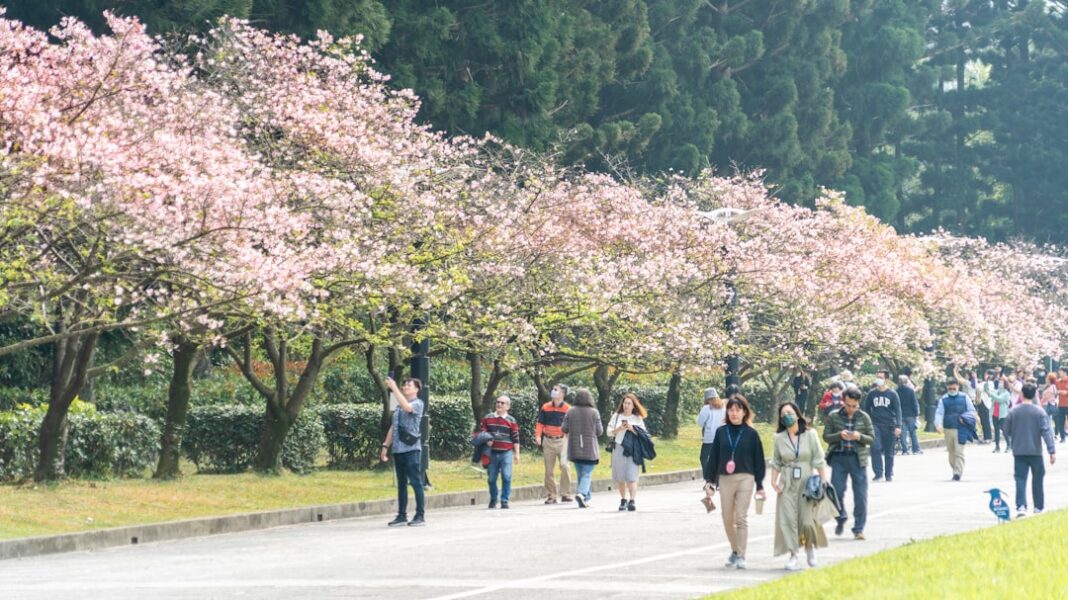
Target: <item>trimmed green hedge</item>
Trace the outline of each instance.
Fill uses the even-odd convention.
[[[68,435],[65,450],[65,471],[73,478],[142,477],[158,458],[160,431],[155,422],[145,416],[127,413],[100,413],[89,407],[84,409],[73,408],[68,418]],[[0,413],[0,480],[8,481],[21,479],[32,475],[39,459],[38,434],[46,407]]]
[[[181,447],[187,456],[197,467],[198,471],[222,473],[242,472],[253,466],[264,421],[264,409],[260,407],[231,405],[193,408],[189,413]],[[283,466],[300,474],[311,471],[324,442],[323,426],[318,414],[313,411],[304,411],[290,430],[283,444],[282,453]]]
[[[341,469],[360,469],[374,466],[377,460],[383,435],[379,430],[380,426],[381,408],[378,404],[358,403],[325,405],[318,412],[324,429],[325,443],[329,458],[329,466]]]
[[[611,397],[612,405],[609,410],[613,411],[621,398],[627,393],[634,393],[639,399],[648,412],[648,416],[644,419],[647,431],[653,436],[658,436],[663,432],[664,414],[667,401],[668,386],[623,386],[613,390]],[[602,416],[606,424],[611,417],[610,413]]]

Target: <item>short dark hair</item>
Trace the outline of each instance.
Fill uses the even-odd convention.
[[[840,389],[841,390],[845,388],[844,384],[838,381],[834,381],[829,385],[829,389],[836,388]]]
[[[742,423],[747,425],[752,423],[753,415],[752,411],[746,399],[739,394],[731,398],[726,403],[726,409],[729,410],[732,406],[736,406],[742,409],[744,413]],[[727,421],[729,424],[729,419]]]
[[[799,408],[794,402],[787,401],[779,405],[777,413],[777,433],[786,430],[786,428],[782,423],[781,417],[783,408],[788,406],[792,408],[797,416],[798,422],[798,434],[802,433],[806,430],[807,422]]]
[[[861,391],[857,388],[848,388],[844,393],[845,397],[857,400],[859,402],[862,397]]]
[[[875,372],[876,376],[881,376],[885,379],[890,379],[891,375],[890,371],[886,370],[879,370]]]
[[[1027,383],[1022,386],[1021,392],[1024,398],[1032,401],[1035,397],[1037,389],[1035,385],[1031,383]]]
[[[581,388],[576,391],[572,405],[576,407],[588,407],[595,408],[595,404],[591,392],[585,388]]]
[[[569,387],[565,384],[561,383],[557,383],[555,387],[559,387],[562,391],[562,395],[561,400],[565,400],[567,396],[569,391]]]
[[[730,398],[733,394],[738,394],[741,392],[741,388],[736,384],[727,385],[724,391],[726,397]]]

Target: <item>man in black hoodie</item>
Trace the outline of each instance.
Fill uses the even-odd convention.
[[[894,449],[897,438],[901,433],[902,415],[900,399],[895,391],[889,388],[890,372],[884,370],[876,372],[875,388],[868,393],[862,408],[871,418],[874,426],[875,440],[871,450],[871,461],[874,474],[873,481],[883,480],[884,475],[887,482],[892,481],[894,464]]]
[[[917,454],[922,454],[919,444],[917,432],[920,409],[915,389],[907,375],[899,375],[899,384],[896,390],[900,400],[903,428],[899,439],[902,456],[910,453]]]

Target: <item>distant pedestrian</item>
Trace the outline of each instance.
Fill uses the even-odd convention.
[[[592,495],[591,489],[592,473],[600,459],[599,438],[604,430],[600,415],[596,408],[592,395],[587,389],[578,389],[571,408],[566,414],[561,428],[567,436],[567,455],[576,468],[577,488],[576,500],[580,508],[589,508]]]
[[[1052,429],[1058,410],[1058,390],[1056,386],[1057,377],[1056,373],[1049,373],[1044,379],[1044,383],[1037,398],[1037,403],[1046,413],[1049,418]]]
[[[1044,411],[1033,403],[1037,390],[1033,384],[1025,384],[1022,389],[1023,400],[1021,404],[1010,411],[1005,425],[1012,438],[1012,449],[1014,457],[1014,475],[1016,486],[1016,494],[1017,518],[1025,516],[1027,507],[1026,494],[1026,486],[1029,470],[1032,480],[1032,491],[1034,514],[1042,513],[1044,507],[1044,489],[1043,484],[1045,469],[1042,460],[1042,442],[1046,443],[1050,466],[1055,463],[1056,449],[1048,418]]]
[[[488,468],[488,481],[490,500],[488,508],[496,508],[498,499],[498,477],[501,481],[500,494],[500,509],[508,509],[511,489],[513,463],[520,464],[520,448],[519,427],[515,418],[508,413],[511,405],[510,397],[502,395],[495,400],[495,412],[486,415],[481,421],[480,430],[493,436],[490,445],[491,453]]]
[[[899,384],[896,390],[899,398],[902,414],[902,430],[899,439],[900,450],[903,455],[910,454],[922,454],[917,434],[919,422],[920,408],[915,389],[907,375],[899,375]]]
[[[826,536],[821,525],[816,522],[812,503],[802,496],[808,478],[816,471],[824,482],[829,481],[822,445],[816,431],[808,428],[805,418],[799,415],[799,408],[791,402],[779,406],[777,431],[773,443],[773,453],[771,463],[771,483],[777,494],[774,556],[790,553],[785,568],[791,571],[801,569],[797,555],[800,547],[804,546],[809,566],[817,566],[817,547],[827,547]]]
[[[830,414],[822,437],[828,444],[828,461],[832,470],[832,484],[838,495],[843,511],[837,519],[835,534],[842,535],[847,518],[845,510],[845,493],[848,481],[852,483],[854,508],[853,512],[854,522],[852,529],[855,539],[863,540],[867,514],[868,494],[867,466],[870,446],[874,443],[874,431],[871,418],[859,408],[861,396],[860,390],[850,389],[845,392],[842,408]]]
[[[994,369],[987,369],[984,374],[983,381],[978,383],[976,391],[976,406],[980,423],[983,429],[983,438],[985,442],[991,441],[992,437],[997,437],[996,429],[996,425],[993,420],[993,399],[992,392],[998,387],[997,374]]]
[[[542,448],[544,465],[544,485],[547,497],[544,504],[553,504],[557,502],[557,493],[561,502],[571,502],[571,485],[570,468],[567,462],[566,437],[561,426],[568,411],[571,407],[565,400],[569,388],[563,384],[556,384],[550,392],[550,401],[543,404],[539,410],[535,428],[535,444]],[[558,462],[560,467],[559,489],[556,484],[555,469]]]
[[[628,393],[621,398],[608,424],[608,430],[613,439],[614,444],[611,457],[612,479],[616,482],[620,497],[619,510],[635,511],[639,472],[638,464],[629,456],[624,455],[623,441],[628,431],[634,433],[636,429],[645,429],[644,418],[648,413],[634,393]]]
[[[1068,419],[1068,371],[1063,367],[1058,370],[1058,376],[1056,384],[1058,392],[1058,408],[1055,420],[1057,433],[1059,437],[1059,441],[1063,444],[1068,436],[1065,424]]]
[[[425,499],[421,466],[421,420],[424,409],[424,402],[417,397],[422,385],[421,380],[413,378],[405,379],[403,387],[399,388],[391,377],[386,379],[387,386],[398,401],[392,416],[392,423],[381,446],[380,458],[382,462],[388,462],[388,451],[392,448],[397,485],[398,507],[397,517],[387,524],[391,527],[407,525],[416,527],[425,525]],[[413,519],[409,523],[407,517],[408,485],[412,487],[416,503],[416,511]]]
[[[756,497],[762,502],[765,497],[763,482],[765,474],[765,456],[759,434],[751,425],[752,412],[747,402],[743,398],[734,397],[726,402],[727,424],[718,430],[710,459],[703,469],[707,495],[711,497],[718,488],[721,496],[723,523],[732,551],[725,566],[745,570],[748,534],[747,515],[751,498]]]
[[[893,481],[894,469],[894,451],[898,438],[901,434],[902,420],[902,413],[900,400],[895,390],[889,388],[890,374],[887,370],[876,371],[875,388],[870,391],[864,401],[862,408],[871,418],[875,433],[871,459],[875,482],[884,479],[888,482]]]
[[[951,379],[946,382],[947,393],[939,400],[935,415],[936,429],[944,435],[948,459],[953,473],[952,481],[961,481],[965,465],[964,445],[960,440],[959,430],[966,426],[965,419],[967,415],[974,419],[976,414],[974,405],[964,394],[960,392],[959,383],[956,379]]]
[[[840,408],[842,403],[843,392],[845,388],[844,384],[838,381],[833,381],[823,395],[819,403],[818,408],[820,412],[821,418],[824,422],[830,413]]]
[[[696,419],[697,425],[701,428],[702,442],[700,454],[700,463],[703,471],[711,454],[716,432],[725,422],[726,415],[725,400],[718,395],[716,388],[706,388],[704,392],[704,403]]]
[[[802,367],[796,366],[794,372],[794,376],[791,382],[791,386],[794,393],[794,402],[799,408],[802,415],[806,414],[807,403],[809,393],[812,383],[811,377],[806,373]]]
[[[1004,374],[997,379],[993,381],[993,385],[986,388],[986,393],[990,398],[992,407],[991,411],[993,426],[995,449],[991,452],[996,453],[1001,452],[1001,438],[1005,435],[1005,452],[1011,451],[1011,441],[1004,429],[1004,423],[1011,409],[1011,393],[1008,389],[1008,379]]]

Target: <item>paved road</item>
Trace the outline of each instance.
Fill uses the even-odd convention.
[[[382,516],[88,552],[0,562],[0,599],[264,598],[404,598],[445,599],[475,597],[582,599],[607,598],[686,598],[757,583],[784,575],[782,557],[772,558],[773,503],[769,501],[764,515],[751,515],[748,571],[727,570],[721,566],[729,552],[718,511],[705,516],[698,482],[652,487],[639,493],[637,513],[618,513],[616,495],[597,491],[592,509],[518,502],[508,511],[472,507],[431,512],[428,527],[387,529]],[[994,484],[1012,495],[1012,456],[990,453],[990,446],[970,446],[964,481],[952,483],[944,449],[929,450],[922,456],[899,457],[894,483],[872,483],[867,541],[831,537],[830,546],[819,554],[823,565],[878,551],[915,540],[993,525],[984,490]],[[1068,506],[1068,467],[1056,464],[1047,475],[1047,510]]]

